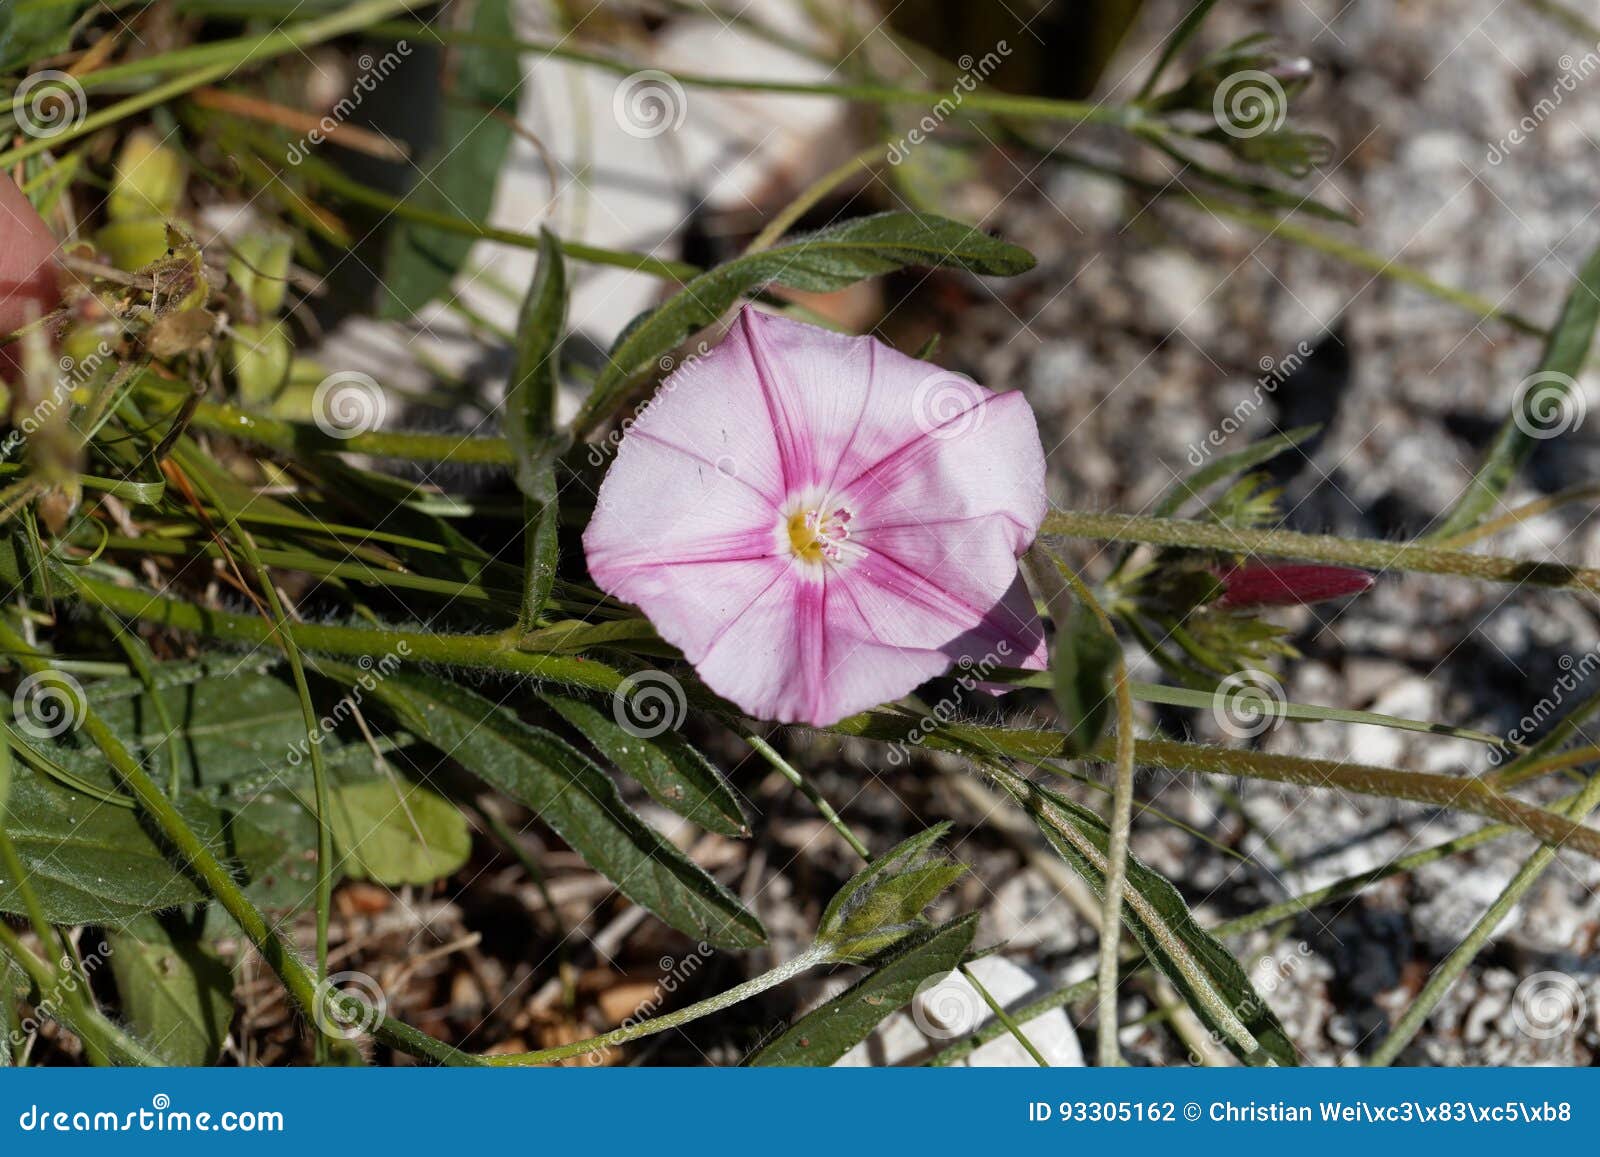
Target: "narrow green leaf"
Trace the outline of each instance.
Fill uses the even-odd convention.
[[[1211,485],[1260,465],[1315,436],[1322,428],[1316,424],[1294,428],[1254,442],[1237,451],[1209,460],[1189,475],[1173,481],[1151,513],[1157,517],[1169,517],[1177,513],[1190,499],[1198,496]]]
[[[1265,716],[1300,722],[1343,722],[1423,733],[1443,735],[1501,748],[1509,746],[1503,736],[1442,723],[1413,719],[1366,711],[1280,701],[1268,697],[1251,701],[1251,709],[1260,711]],[[1217,692],[1131,681],[1128,686],[1134,698],[1140,701],[1205,710],[1217,709]]]
[[[817,937],[828,940],[842,927],[852,911],[860,906],[866,896],[895,874],[925,863],[933,853],[935,846],[950,830],[951,822],[945,821],[913,835],[872,861],[848,880],[832,897],[819,920]]]
[[[116,981],[122,1012],[139,1037],[161,1058],[177,1066],[213,1065],[219,1056],[233,1015],[233,980],[228,965],[193,931],[172,915],[163,919],[147,915],[107,934],[112,972]]]
[[[758,919],[731,894],[628,808],[611,779],[583,754],[552,733],[530,725],[485,697],[437,677],[406,673],[389,676],[371,692],[424,740],[512,799],[530,808],[619,890],[676,929],[719,946],[742,949],[764,943],[766,934]],[[331,674],[354,670],[324,662]]]
[[[1123,920],[1157,968],[1176,986],[1200,1018],[1240,1059],[1252,1064],[1297,1065],[1297,1053],[1285,1030],[1231,952],[1196,921],[1183,899],[1167,879],[1129,855]],[[998,783],[1024,807],[1059,854],[1100,895],[1104,886],[1109,831],[1098,815],[1057,794],[1008,771],[997,772]],[[1260,1047],[1250,1048],[1242,1038],[1252,1039]]]
[[[1466,492],[1442,523],[1428,537],[1445,539],[1469,529],[1490,511],[1532,453],[1539,440],[1558,435],[1582,421],[1584,401],[1577,380],[1584,367],[1600,317],[1600,246],[1590,254],[1569,293],[1560,315],[1547,340],[1537,372],[1523,382],[1513,401],[1514,412],[1503,424]]]
[[[566,440],[557,434],[555,422],[558,385],[558,353],[565,325],[567,298],[565,270],[559,242],[548,230],[542,230],[537,270],[521,308],[516,337],[516,355],[506,402],[506,436],[516,460],[515,477],[525,501],[525,561],[524,596],[518,623],[523,631],[532,631],[547,603],[558,566],[558,504],[556,462]]]
[[[1216,3],[1216,0],[1198,0],[1169,35],[1158,59],[1140,88],[1137,99],[1142,101],[1152,93],[1165,70],[1194,35]]]
[[[471,836],[465,819],[453,803],[424,784],[376,781],[338,786],[330,794],[329,818],[342,867],[348,874],[389,886],[430,883],[453,873],[465,863],[471,851]]]
[[[515,98],[522,79],[520,58],[497,47],[515,36],[509,0],[476,0],[470,32],[485,44],[470,43],[454,50],[446,67],[453,83],[445,98],[436,147],[423,163],[419,179],[404,203],[423,211],[483,222],[491,211],[497,179],[512,140],[513,128],[495,113],[516,115]],[[464,263],[474,239],[429,228],[411,219],[398,223],[389,245],[379,315],[390,320],[404,319],[447,292],[452,279]]]
[[[755,1066],[829,1066],[839,1059],[892,1013],[908,1004],[923,981],[954,970],[966,956],[976,932],[979,913],[969,913],[937,928],[921,930],[908,936],[866,976],[841,994],[793,1023],[785,1032],[754,1055],[748,1063]]]
[[[1052,643],[1051,674],[1053,697],[1062,718],[1062,728],[1068,752],[1079,755],[1091,750],[1102,732],[1113,705],[1112,675],[1120,652],[1119,644],[1087,607],[1073,602]]]
[[[618,340],[574,426],[581,431],[605,417],[626,399],[632,376],[673,349],[689,334],[715,321],[743,295],[771,283],[818,293],[838,290],[863,279],[911,266],[951,266],[986,275],[1007,276],[1025,272],[1036,263],[1028,251],[991,237],[978,228],[931,215],[897,211],[853,219],[732,260],[689,281],[679,293],[633,322]]]
[[[736,796],[718,770],[680,734],[670,730],[652,737],[624,729],[611,714],[582,699],[543,690],[540,697],[595,746],[603,756],[636,781],[660,804],[710,831],[733,837],[749,836],[749,829]]]

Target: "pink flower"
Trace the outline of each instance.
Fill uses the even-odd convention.
[[[1246,564],[1220,576],[1224,584],[1224,592],[1215,605],[1228,609],[1306,604],[1324,601],[1364,592],[1372,586],[1374,579],[1368,572],[1352,568],[1319,564]]]
[[[980,677],[996,667],[1044,666],[1044,635],[1015,561],[1034,540],[1046,512],[1043,454],[1033,414],[1020,394],[995,394],[939,367],[907,357],[870,337],[847,337],[745,308],[723,342],[670,375],[623,439],[583,539],[590,573],[604,591],[641,607],[663,637],[682,651],[709,687],[755,717],[822,726],[903,695],[957,663]]]

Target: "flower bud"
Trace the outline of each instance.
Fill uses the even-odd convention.
[[[251,234],[239,239],[227,266],[229,278],[254,306],[259,316],[264,318],[276,315],[283,305],[287,287],[287,278],[292,252],[292,238],[282,234]]]
[[[112,221],[128,221],[151,217],[166,218],[174,216],[185,186],[186,174],[184,162],[176,151],[163,145],[154,133],[142,130],[127,137],[119,150],[107,211]]]
[[[160,218],[148,217],[143,219],[114,220],[96,232],[95,241],[97,248],[105,254],[116,268],[130,272],[139,270],[165,256],[168,251],[168,230]]]
[[[1351,568],[1318,564],[1246,564],[1222,575],[1223,593],[1215,605],[1224,609],[1297,605],[1315,603],[1364,592],[1374,583],[1374,577],[1366,571]]]
[[[242,324],[234,325],[226,348],[241,403],[248,407],[263,407],[271,403],[288,381],[293,355],[293,347],[285,328],[280,322],[263,326]]]

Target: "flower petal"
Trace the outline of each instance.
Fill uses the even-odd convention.
[[[1033,413],[1021,394],[985,394],[983,401],[944,424],[906,437],[895,449],[838,486],[858,512],[852,531],[865,543],[878,531],[898,527],[983,526],[991,520],[1005,525],[1012,558],[1018,557],[1036,537],[1047,510],[1044,457]],[[996,596],[1011,579],[1008,570]],[[965,531],[950,531],[958,542]],[[967,553],[967,559],[976,559],[977,549]]]
[[[715,465],[676,447],[655,440],[648,432],[637,428],[625,440],[598,493],[595,512],[583,537],[590,574],[605,591],[638,603],[623,590],[631,570],[685,562],[759,557],[772,554],[778,514],[768,497],[739,478],[718,471]]]
[[[947,438],[953,428],[975,424],[965,414],[997,396],[965,377],[908,356],[871,337],[843,335],[746,307],[729,338],[749,349],[767,399],[791,489],[832,490],[927,432],[937,430]]]

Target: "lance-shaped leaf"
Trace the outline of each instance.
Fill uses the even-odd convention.
[[[1120,652],[1120,645],[1088,607],[1073,601],[1052,643],[1051,670],[1053,696],[1062,719],[1062,730],[1068,752],[1080,756],[1092,749],[1102,732],[1114,701],[1113,674]]]
[[[1584,368],[1600,317],[1600,247],[1596,247],[1582,267],[1543,350],[1538,371],[1522,382],[1513,400],[1513,413],[1503,424],[1469,486],[1447,518],[1429,537],[1447,539],[1476,525],[1495,504],[1541,440],[1555,436],[1581,424],[1586,405],[1577,379]]]
[[[816,940],[837,961],[862,961],[894,945],[899,940],[927,926],[921,912],[967,870],[964,865],[945,859],[937,853],[936,843],[950,830],[948,821],[914,835],[868,865],[843,885],[826,907],[819,922]]]
[[[1297,1053],[1282,1025],[1229,950],[1198,923],[1170,881],[1130,855],[1127,861],[1127,881],[1123,911],[1123,920],[1157,968],[1172,981],[1202,1020],[1242,1060],[1251,1064],[1297,1064]],[[997,782],[1024,807],[1066,862],[1100,895],[1104,887],[1108,833],[1104,822],[1092,812],[1000,766],[993,767]]]
[[[931,215],[897,211],[853,219],[735,259],[692,279],[674,297],[635,320],[619,337],[575,425],[580,430],[605,417],[625,399],[632,375],[661,358],[697,329],[709,325],[747,293],[771,283],[812,292],[832,292],[866,278],[911,266],[952,266],[980,274],[1006,276],[1027,272],[1036,262],[1026,250],[991,237],[978,228]]]
[[[975,935],[979,913],[970,913],[933,929],[923,928],[905,937],[868,975],[835,998],[797,1020],[785,1032],[754,1055],[748,1063],[758,1066],[824,1066],[833,1064],[893,1012],[907,1005],[924,981],[951,971],[963,961]]]
[[[653,737],[623,728],[611,714],[580,698],[544,691],[541,697],[604,756],[641,785],[660,804],[710,831],[735,838],[750,835],[740,804],[720,772],[697,750],[674,730]]]
[[[567,299],[565,268],[559,242],[547,229],[541,231],[537,270],[521,308],[516,337],[516,357],[507,394],[505,434],[516,460],[515,478],[525,501],[525,562],[524,597],[518,623],[525,632],[533,629],[550,595],[558,564],[556,461],[566,442],[557,432],[558,353],[565,322]]]
[[[378,683],[369,693],[392,710],[416,735],[507,796],[532,810],[621,892],[677,930],[725,948],[753,947],[766,941],[762,924],[730,893],[627,807],[611,778],[593,762],[555,734],[530,725],[491,700],[443,679],[409,673],[396,674]],[[330,673],[348,676],[354,669],[324,661],[322,667]]]

